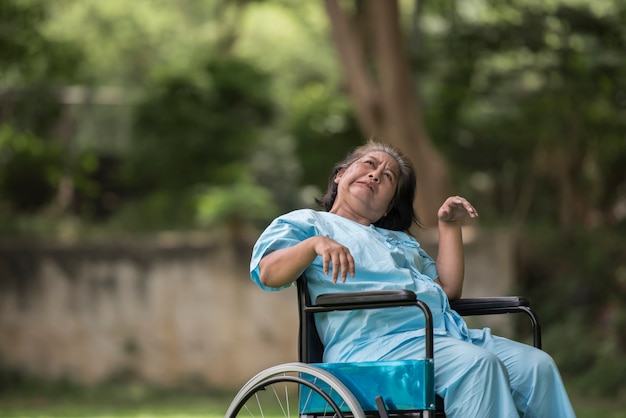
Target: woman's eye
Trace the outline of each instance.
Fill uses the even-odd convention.
[[[369,160],[366,160],[365,163],[371,166],[374,166],[374,162]]]

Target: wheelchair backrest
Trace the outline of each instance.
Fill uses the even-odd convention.
[[[307,286],[306,278],[303,274],[297,281],[299,321],[299,338],[298,342],[299,352],[299,361],[306,363],[322,363],[323,359],[324,347],[316,328],[314,314],[310,312],[305,312],[305,307],[311,304]]]

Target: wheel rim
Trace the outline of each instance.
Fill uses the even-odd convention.
[[[239,417],[257,417],[266,418],[308,416],[323,417],[341,417],[348,416],[356,418],[364,418],[365,414],[354,396],[340,381],[327,371],[304,363],[289,363],[267,369],[258,374],[247,382],[235,397],[226,414],[226,418]],[[304,411],[305,415],[300,414]]]

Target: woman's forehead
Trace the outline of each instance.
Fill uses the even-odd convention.
[[[385,162],[389,164],[391,168],[395,170],[395,171],[399,171],[399,165],[395,158],[389,154],[383,151],[369,151],[364,154],[361,158],[371,157],[375,159],[379,162]]]

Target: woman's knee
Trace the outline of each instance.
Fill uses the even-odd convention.
[[[455,371],[452,374],[472,376],[475,378],[492,378],[494,374],[507,374],[506,369],[498,357],[490,351],[476,346],[468,345],[458,351],[453,358],[447,358],[449,368]],[[440,364],[439,359],[435,355],[435,365]]]
[[[535,388],[544,384],[550,385],[558,374],[558,369],[554,361],[550,355],[545,352],[538,349],[534,349],[526,354],[514,368],[509,368],[509,373],[511,377],[512,385],[518,387],[522,387]]]
[[[508,376],[508,374],[505,367],[499,358],[493,353],[486,350],[482,350],[473,357],[473,360],[478,367],[482,369],[489,370],[493,373],[502,373]]]

